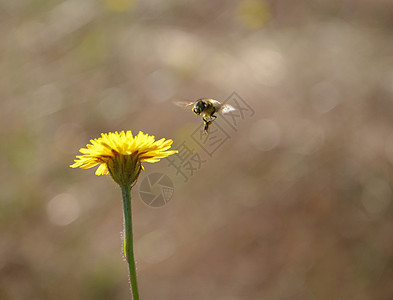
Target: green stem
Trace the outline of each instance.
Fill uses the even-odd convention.
[[[133,300],[139,300],[136,271],[135,264],[133,246],[132,220],[131,203],[131,197],[130,193],[132,188],[128,185],[129,186],[121,186],[123,199],[124,220],[125,236],[125,254],[129,269],[129,273],[131,286],[131,291]]]

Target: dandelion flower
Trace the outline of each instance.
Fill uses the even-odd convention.
[[[133,247],[132,228],[131,199],[131,188],[135,182],[143,168],[142,163],[145,162],[153,163],[178,152],[175,150],[169,150],[173,141],[169,139],[161,139],[155,142],[155,137],[139,132],[137,136],[133,136],[131,131],[123,131],[105,134],[103,133],[100,138],[90,140],[91,144],[89,144],[84,148],[79,149],[81,153],[70,167],[75,168],[89,169],[98,165],[95,175],[103,175],[110,174],[116,183],[120,185],[122,191],[123,201],[124,224],[123,237],[123,251],[128,264],[131,288],[131,293],[134,300],[139,299]]]
[[[178,152],[175,150],[169,150],[173,141],[170,139],[166,140],[164,137],[156,142],[154,137],[140,131],[134,138],[131,131],[121,131],[120,133],[116,132],[107,134],[103,133],[100,138],[90,140],[91,144],[86,145],[87,148],[81,148],[80,151],[83,155],[79,155],[71,167],[76,168],[88,169],[100,165],[95,172],[96,176],[110,174],[115,181],[120,184],[130,184],[134,182],[143,168],[142,163],[145,162],[153,163]]]

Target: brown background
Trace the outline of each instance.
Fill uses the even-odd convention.
[[[122,211],[120,190],[108,176],[96,177],[94,171],[69,168],[79,149],[101,133],[117,130],[141,131],[182,142],[202,121],[172,104],[170,99],[211,97],[223,101],[235,90],[256,112],[238,123],[237,131],[230,131],[230,139],[185,183],[169,169],[167,161],[146,165],[142,177],[154,171],[170,175],[175,185],[174,198],[163,208],[150,208],[141,201],[136,187],[132,192],[137,266],[142,299],[357,299],[393,299],[393,259],[392,179],[393,147],[393,3],[387,0],[331,1],[203,1],[41,0],[2,1],[0,6],[0,299],[129,299],[126,264],[122,260],[121,245]]]

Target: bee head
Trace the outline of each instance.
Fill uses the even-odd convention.
[[[197,115],[201,114],[201,113],[205,108],[205,103],[202,101],[200,100],[196,102],[193,108],[193,112]]]

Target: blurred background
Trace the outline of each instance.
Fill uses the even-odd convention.
[[[0,0],[0,171],[0,299],[130,299],[126,265],[123,261],[121,246],[122,215],[121,192],[108,176],[95,177],[94,170],[69,169],[80,148],[102,133],[117,130],[143,131],[160,138],[172,138],[178,145],[203,123],[191,113],[173,105],[170,99],[211,97],[223,101],[235,91],[256,112],[238,122],[237,130],[227,130],[230,137],[187,182],[175,174],[166,161],[146,165],[142,177],[152,172],[168,173],[175,186],[173,199],[162,208],[151,208],[141,201],[136,187],[132,192],[137,266],[141,299],[393,299],[393,220],[392,216],[393,152],[393,2],[388,0],[245,1],[115,0]]]

